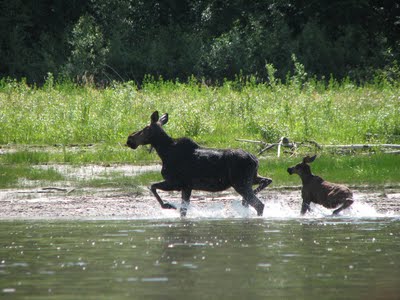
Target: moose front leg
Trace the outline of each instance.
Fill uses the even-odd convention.
[[[181,217],[185,217],[186,216],[188,207],[190,203],[191,189],[183,189],[182,192],[182,201],[180,211]]]
[[[166,181],[162,181],[151,185],[150,189],[153,194],[156,198],[157,200],[160,204],[163,209],[175,209],[177,208],[173,205],[167,202],[164,202],[158,194],[156,190],[159,189],[165,191],[170,191],[179,190],[176,185],[169,183],[171,182]]]
[[[303,200],[301,208],[300,214],[303,215],[308,211],[310,211],[310,201],[306,200]]]

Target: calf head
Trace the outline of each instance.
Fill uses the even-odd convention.
[[[151,144],[154,139],[163,132],[162,126],[168,122],[168,115],[167,113],[163,115],[159,118],[159,114],[157,110],[151,114],[151,120],[150,124],[145,127],[141,130],[135,132],[129,135],[127,141],[126,145],[135,150],[138,146],[143,145]]]
[[[308,156],[304,157],[301,163],[299,163],[293,167],[288,168],[287,170],[290,175],[294,174],[298,174],[300,177],[304,176],[311,175],[311,169],[308,163],[310,163],[314,161],[316,157],[316,155],[312,156],[314,157],[310,157]]]

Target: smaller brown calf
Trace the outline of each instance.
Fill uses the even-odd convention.
[[[353,195],[351,191],[348,187],[341,185],[331,183],[324,180],[320,177],[312,174],[310,166],[308,164],[314,161],[316,157],[316,155],[312,157],[304,157],[302,162],[293,167],[286,169],[290,175],[294,174],[298,174],[302,181],[302,195],[303,201],[301,209],[301,214],[303,215],[310,210],[310,203],[313,202],[321,205],[327,208],[338,208],[332,212],[335,216],[344,209],[349,207],[353,202]]]

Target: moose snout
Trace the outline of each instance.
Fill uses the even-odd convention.
[[[130,149],[135,149],[139,146],[137,145],[136,144],[136,143],[132,141],[128,138],[126,144],[126,146],[132,148]]]

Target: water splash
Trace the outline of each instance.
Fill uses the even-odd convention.
[[[303,216],[300,215],[300,203],[290,203],[284,198],[268,200],[263,201],[265,205],[264,213],[262,217],[257,217],[256,211],[251,207],[244,207],[241,202],[241,198],[227,201],[203,201],[200,203],[192,202],[189,207],[187,215],[187,219],[212,219],[235,218],[255,218],[278,219],[290,219],[297,218],[308,219],[339,217],[344,218],[375,218],[396,217],[400,215],[393,212],[380,212],[372,205],[368,203],[357,201],[349,208],[343,211],[337,216],[332,215],[333,209],[327,209],[320,205],[311,204],[311,211]],[[175,218],[180,218],[179,210],[180,206],[179,203],[171,202],[179,208],[176,210],[164,210],[154,206],[152,202],[148,209],[142,212],[142,217],[152,219]]]

